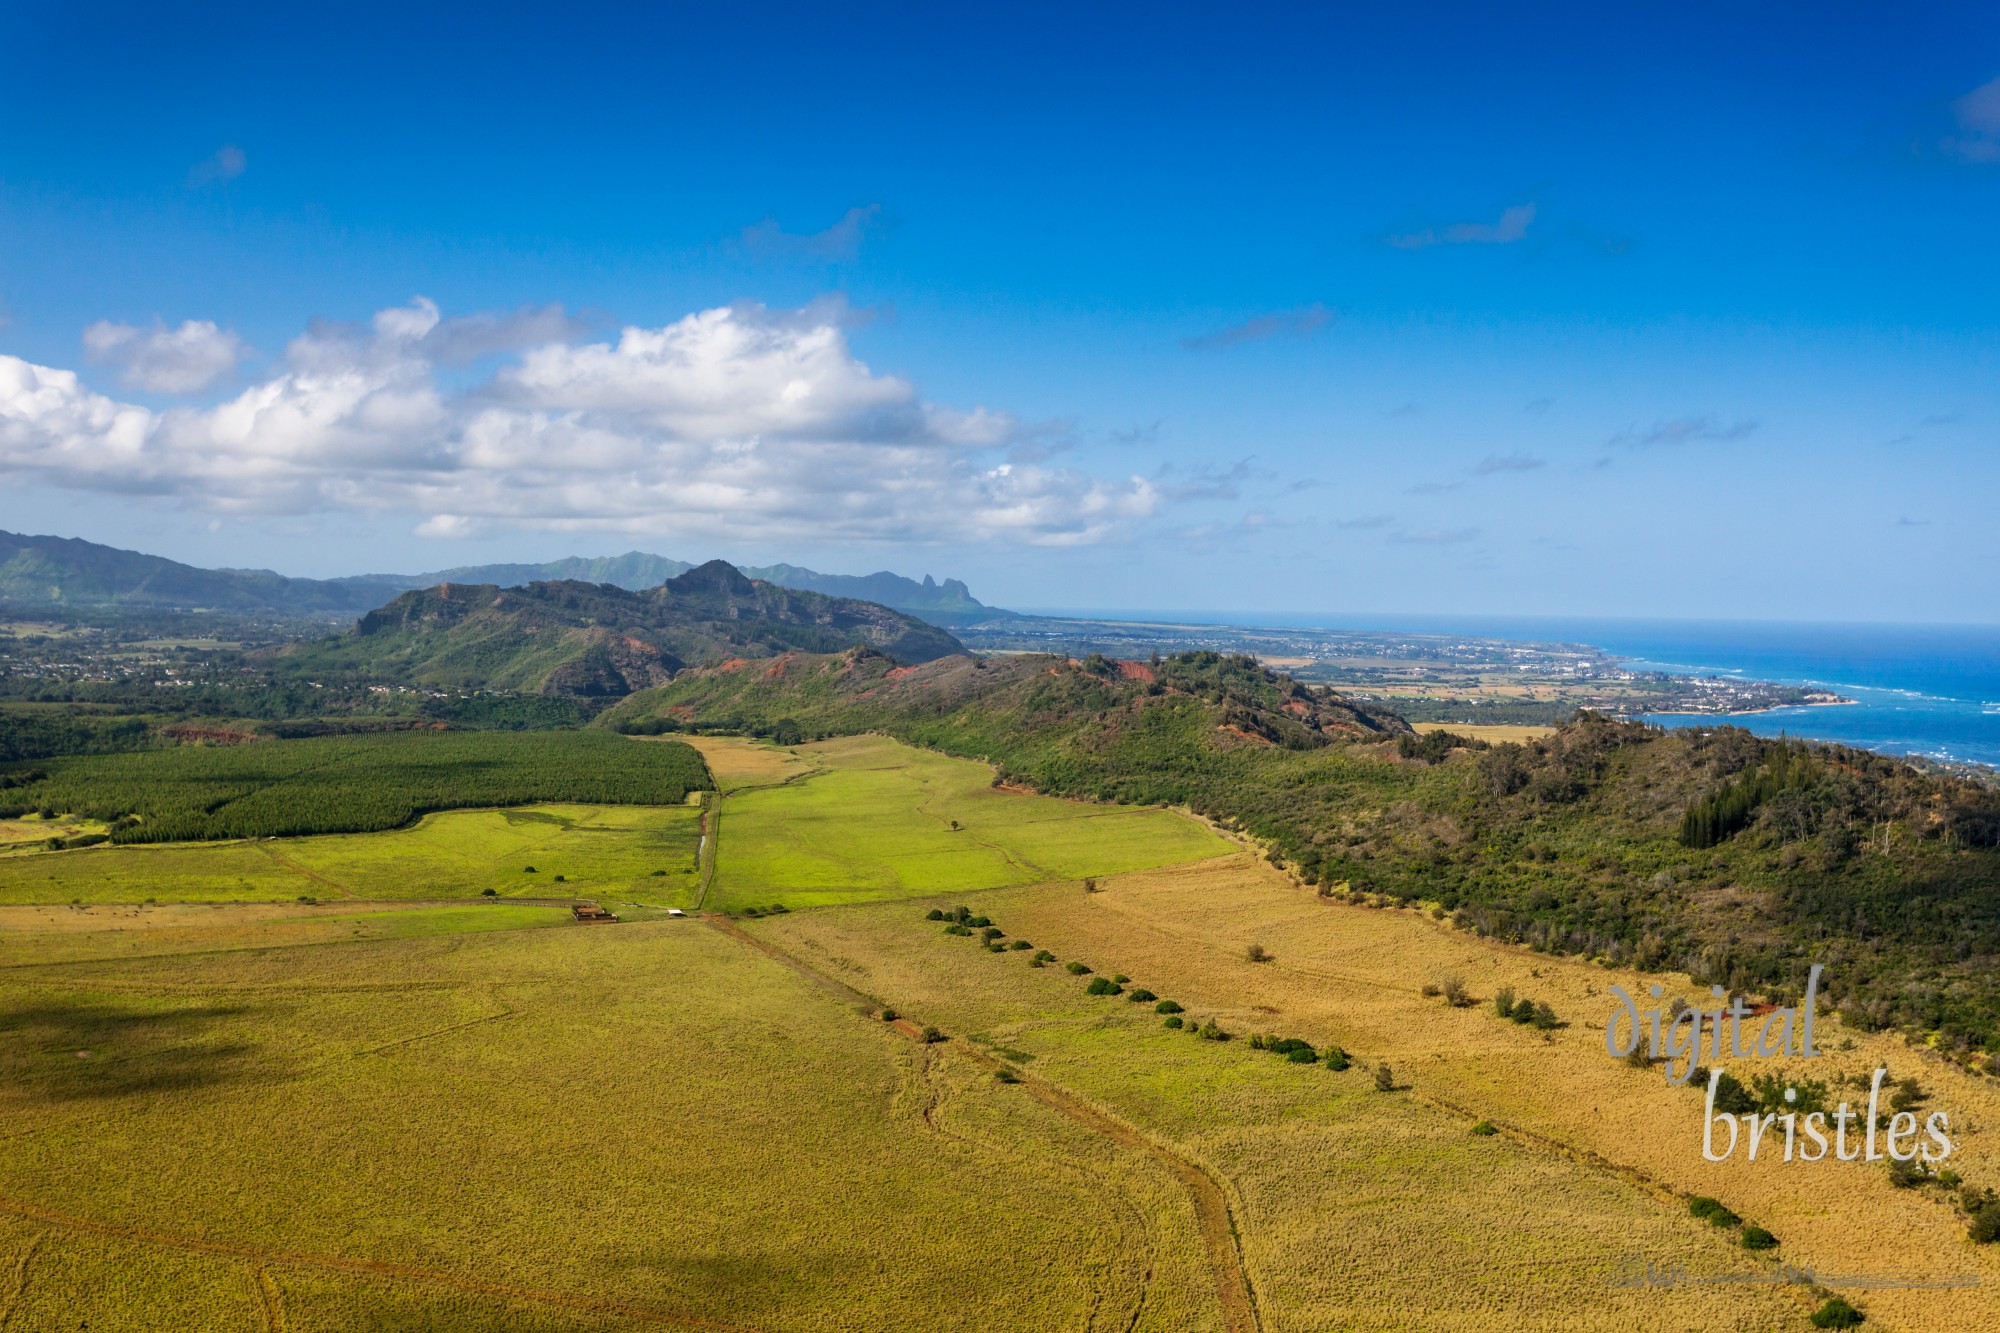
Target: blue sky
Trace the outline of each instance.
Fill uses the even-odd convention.
[[[971,8],[348,8],[0,6],[0,528],[81,536],[194,561],[320,575],[624,550],[962,576],[988,601],[1035,606],[1989,621],[2000,619],[1991,513],[2000,422],[2000,12],[1988,7],[1546,7],[1526,16],[1481,7]]]

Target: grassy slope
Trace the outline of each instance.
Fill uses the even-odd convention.
[[[1831,999],[1856,1021],[1930,1033],[1969,1060],[2000,1047],[2000,794],[1861,752],[1825,748],[1811,755],[1731,729],[1666,733],[1591,717],[1529,744],[1452,749],[1448,737],[1389,741],[1335,695],[1313,694],[1245,661],[1199,654],[1121,671],[1037,656],[994,660],[982,670],[956,659],[900,671],[878,658],[849,654],[831,658],[791,657],[759,670],[693,672],[627,701],[602,719],[610,727],[647,720],[771,729],[787,719],[821,735],[872,729],[948,753],[983,758],[1045,793],[1186,805],[1249,832],[1308,883],[1444,904],[1463,925],[1508,941],[1688,972],[1731,988],[1797,995],[1811,962],[1827,966]],[[1756,810],[1747,828],[1712,847],[1687,847],[1680,836],[1685,812],[1735,785],[1784,767],[1796,780]]]
[[[1834,1273],[1977,1274],[1976,1289],[1849,1292],[1887,1328],[1987,1327],[2000,1317],[2000,1251],[1968,1247],[1947,1193],[1893,1188],[1880,1164],[1702,1162],[1699,1096],[1604,1054],[1609,983],[1640,995],[1649,976],[1541,956],[1451,930],[1412,910],[1375,910],[1319,900],[1247,855],[1109,879],[1095,895],[1057,884],[1001,890],[966,899],[1013,936],[1155,990],[1239,1035],[1260,1032],[1344,1045],[1358,1062],[1343,1074],[1165,1030],[1150,1006],[1091,996],[1061,967],[1031,968],[1027,951],[989,952],[922,919],[923,908],[960,899],[837,908],[747,923],[807,961],[1089,1097],[1193,1152],[1227,1177],[1244,1206],[1239,1221],[1271,1329],[1803,1328],[1803,1292],[1747,1284],[1628,1290],[1611,1285],[1615,1264],[1630,1256],[1699,1273],[1769,1274],[1779,1260]],[[2000,1180],[2000,1149],[1980,1127],[2000,1120],[2000,1091],[1933,1056],[1825,1021],[1822,1060],[1733,1062],[1739,1075],[1777,1068],[1841,1082],[1837,1097],[1866,1100],[1867,1073],[1877,1062],[1921,1078],[1961,1141],[1957,1166],[1976,1184]],[[1687,1217],[1687,1196],[1714,1195],[1782,1238],[1775,1254],[1746,1254],[1729,1233]],[[1496,1018],[1488,1001],[1502,985],[1553,1004],[1569,1026],[1547,1035]],[[1452,973],[1466,977],[1481,1003],[1455,1011],[1419,989]],[[1385,1059],[1406,1091],[1381,1095],[1368,1076]],[[1483,1117],[1506,1128],[1490,1140],[1467,1133]],[[1275,962],[1248,963],[1249,944],[1265,944]],[[1683,978],[1667,978],[1671,994],[1703,994]]]

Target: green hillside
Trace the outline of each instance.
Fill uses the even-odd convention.
[[[1186,805],[1262,840],[1274,859],[1323,892],[1435,904],[1465,929],[1554,951],[1689,975],[1732,988],[1795,996],[1812,961],[1826,965],[1825,1001],[1858,1025],[1908,1027],[1969,1064],[2000,1043],[2000,791],[1866,752],[1758,738],[1733,727],[1665,731],[1584,713],[1546,741],[1490,746],[1441,733],[1418,739],[1402,722],[1239,659],[1199,652],[1143,664],[1024,655],[985,662],[951,659],[908,670],[863,652],[827,657],[793,656],[763,671],[697,670],[619,703],[598,725],[648,731],[704,726],[747,728],[783,738],[873,730],[948,753],[991,760],[1006,778],[1051,794]]]
[[[665,681],[686,665],[765,656],[792,650],[833,651],[861,644],[911,663],[964,652],[952,635],[912,617],[875,604],[790,590],[752,581],[724,562],[716,560],[644,592],[578,582],[539,583],[519,588],[448,584],[404,594],[365,617],[347,635],[287,649],[276,664],[289,675],[333,674],[436,687],[490,689],[593,698],[617,697]]]

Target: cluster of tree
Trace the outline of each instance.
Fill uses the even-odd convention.
[[[228,747],[191,746],[45,761],[37,778],[0,792],[0,818],[37,810],[109,821],[113,842],[130,843],[374,831],[402,826],[426,811],[553,801],[619,804],[681,804],[689,792],[711,785],[700,754],[679,744],[636,745],[599,732],[407,732],[262,742]]]

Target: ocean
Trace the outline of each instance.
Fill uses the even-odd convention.
[[[1836,742],[1893,754],[1923,755],[1940,760],[2000,766],[2000,626],[1960,626],[1515,617],[1355,615],[1228,615],[1155,612],[1153,618],[1221,624],[1364,630],[1375,629],[1591,644],[1626,660],[1635,669],[1744,678],[1825,687],[1857,701],[1854,705],[1783,709],[1726,719],[1755,732]],[[1713,725],[1714,716],[1655,715],[1646,720],[1665,725]],[[1134,617],[1139,613],[1067,613]]]

